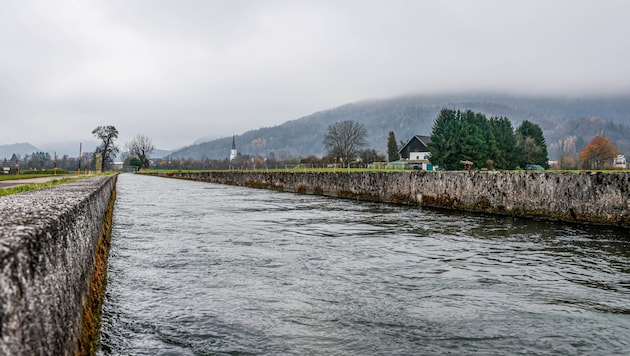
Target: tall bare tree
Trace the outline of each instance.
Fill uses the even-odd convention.
[[[135,158],[141,163],[141,168],[146,169],[150,168],[150,163],[149,159],[154,150],[154,147],[150,138],[141,134],[137,134],[133,140],[125,144],[124,148],[129,154],[129,158]]]
[[[363,125],[354,121],[348,120],[329,125],[328,132],[324,139],[324,143],[329,155],[342,159],[343,164],[349,165],[353,161],[355,160],[361,148],[367,145],[366,141],[367,131]]]
[[[92,134],[101,140],[101,144],[96,148],[95,153],[100,153],[102,158],[101,163],[101,170],[105,171],[106,164],[112,163],[116,155],[119,151],[119,148],[114,144],[114,140],[118,138],[118,132],[115,127],[110,125],[111,126],[99,126],[91,132]]]

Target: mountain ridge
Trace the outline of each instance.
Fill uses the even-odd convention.
[[[368,147],[381,152],[387,152],[386,144],[389,131],[394,131],[398,141],[406,141],[415,134],[430,135],[434,120],[442,108],[470,110],[490,116],[506,116],[515,128],[525,119],[540,125],[544,133],[551,159],[556,159],[568,147],[578,153],[598,132],[610,135],[611,140],[622,152],[630,153],[630,99],[630,95],[579,97],[555,97],[488,94],[478,94],[407,95],[389,98],[369,99],[344,104],[333,108],[321,110],[274,126],[250,130],[234,136],[239,153],[281,159],[314,155],[322,157],[325,153],[323,140],[329,125],[339,121],[352,120],[362,123],[368,131]],[[157,158],[168,157],[174,159],[180,158],[202,160],[207,158],[223,160],[229,156],[232,143],[232,136],[207,140],[213,135],[205,135],[188,146],[174,150],[157,150],[151,157]],[[42,151],[73,156],[78,154],[78,143],[54,144],[38,147],[29,143],[0,145],[0,158],[9,159],[13,153],[23,155]],[[84,143],[84,152],[90,151],[90,143]]]
[[[323,141],[328,125],[338,121],[353,120],[362,123],[368,131],[368,147],[385,153],[388,131],[394,131],[398,141],[406,141],[415,134],[430,135],[433,122],[442,108],[447,108],[480,112],[488,116],[500,116],[507,117],[515,128],[525,119],[540,125],[544,132],[548,146],[565,136],[571,136],[569,132],[561,132],[559,124],[568,120],[579,120],[591,117],[596,117],[630,130],[625,124],[630,116],[630,96],[598,97],[554,97],[516,96],[492,94],[452,94],[448,95],[411,95],[380,99],[371,99],[345,104],[334,108],[323,110],[274,126],[250,130],[235,136],[238,151],[246,154],[267,157],[272,155],[277,158],[300,157],[311,155],[325,155]],[[223,159],[227,157],[231,148],[232,136],[187,146],[170,154],[172,158],[215,159]],[[630,152],[630,144],[624,141],[619,148]]]

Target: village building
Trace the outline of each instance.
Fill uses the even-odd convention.
[[[621,169],[627,169],[627,162],[625,156],[622,154],[620,154],[614,159],[613,164],[614,168]]]
[[[435,169],[434,168],[430,161],[430,153],[428,146],[432,139],[428,136],[414,135],[398,152],[400,160],[392,163],[404,163],[407,167],[407,168],[419,170],[426,170],[430,171]]]
[[[231,148],[229,160],[231,161],[235,159],[236,158],[238,154],[236,148],[235,141],[235,137],[233,136],[232,144],[232,148]]]

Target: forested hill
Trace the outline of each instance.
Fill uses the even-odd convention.
[[[330,124],[340,121],[353,120],[361,123],[367,128],[369,147],[381,152],[386,152],[387,139],[389,131],[394,131],[398,141],[405,141],[416,134],[429,135],[434,121],[441,108],[447,108],[465,110],[469,109],[489,116],[504,116],[510,119],[514,127],[527,119],[541,126],[544,132],[548,145],[579,133],[571,132],[576,126],[562,124],[568,120],[580,121],[589,120],[595,117],[608,123],[617,125],[630,133],[630,128],[626,126],[630,118],[630,97],[576,99],[519,97],[491,95],[443,95],[439,96],[410,96],[379,100],[370,100],[348,104],[332,109],[321,111],[277,126],[248,131],[235,137],[238,151],[243,154],[267,156],[273,153],[277,158],[300,157],[325,154],[323,139]],[[186,158],[201,159],[205,158],[222,159],[229,155],[232,142],[231,136],[189,146],[173,153],[172,158]],[[579,136],[588,135],[584,140],[592,138],[596,133],[580,132]],[[550,147],[550,158],[555,158],[552,153],[557,151]],[[620,145],[630,150],[630,146]]]

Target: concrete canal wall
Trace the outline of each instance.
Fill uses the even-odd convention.
[[[552,172],[416,172],[302,172],[235,172],[177,172],[155,174],[160,176],[250,187],[273,189],[284,191],[372,201],[399,203],[431,207],[494,213],[518,216],[551,218],[565,221],[594,223],[630,227],[630,173]]]
[[[59,355],[88,354],[94,351],[95,339],[98,335],[98,323],[101,299],[104,286],[111,220],[115,195],[116,176],[87,178],[56,186],[0,198],[0,355]]]

